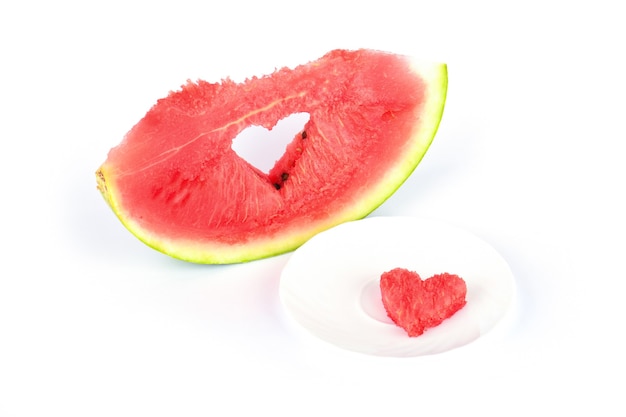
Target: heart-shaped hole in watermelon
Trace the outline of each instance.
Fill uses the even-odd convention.
[[[294,138],[303,131],[305,124],[309,121],[310,116],[307,112],[301,113],[294,113],[281,120],[270,130],[260,126],[249,126],[238,134],[233,140],[231,147],[237,155],[245,160],[250,164],[267,175],[271,169],[275,164],[284,154],[287,146]]]

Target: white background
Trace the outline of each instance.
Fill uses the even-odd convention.
[[[624,195],[625,81],[623,11],[615,1],[444,2],[304,2],[116,1],[95,3],[61,0],[5,2],[0,6],[0,233],[2,244],[0,287],[0,416],[81,416],[320,415],[449,415],[475,412],[484,415],[624,415],[623,376],[626,371],[624,332],[624,261],[626,228]],[[242,265],[200,266],[176,261],[147,248],[122,227],[96,190],[94,173],[108,153],[156,100],[190,79],[216,81],[228,75],[237,80],[306,62],[336,47],[383,49],[449,63],[448,103],[438,135],[422,163],[402,188],[374,214],[432,217],[465,228],[492,244],[508,261],[517,279],[519,306],[511,326],[463,348],[439,355],[407,359],[379,358],[347,352],[303,335],[289,324],[278,300],[279,274],[289,255]]]

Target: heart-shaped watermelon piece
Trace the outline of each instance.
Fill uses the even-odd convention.
[[[394,323],[401,327],[412,337],[421,335],[428,329],[437,326],[460,310],[466,303],[466,294],[467,290],[465,281],[457,275],[446,273],[437,274],[423,281],[418,273],[402,268],[396,268],[381,274],[380,285],[383,304],[388,315]]]

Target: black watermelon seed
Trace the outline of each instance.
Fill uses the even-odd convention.
[[[301,135],[302,139],[306,139],[307,138],[307,134],[306,131],[303,131]]]

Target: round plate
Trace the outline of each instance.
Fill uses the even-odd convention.
[[[470,233],[437,221],[408,217],[371,217],[366,219],[345,223],[315,236],[293,253],[283,269],[280,284],[280,298],[285,308],[294,320],[314,335],[341,348],[373,355],[406,357],[438,353],[467,344],[490,330],[508,311],[514,296],[514,279],[508,264],[491,246]],[[379,286],[380,274],[398,266],[417,272],[423,280],[442,272],[457,274],[467,283],[467,304],[453,316],[418,337],[409,337],[405,331],[388,318],[383,306]]]

